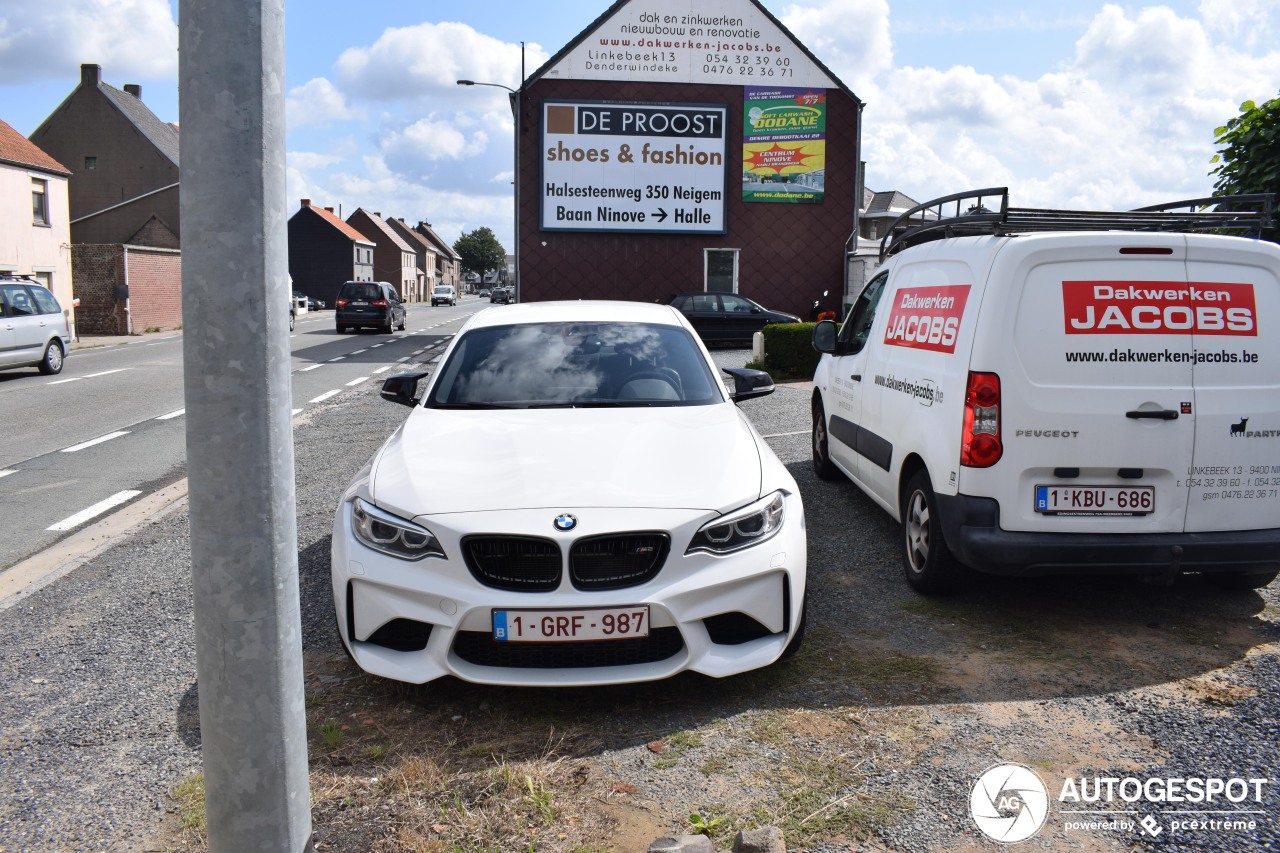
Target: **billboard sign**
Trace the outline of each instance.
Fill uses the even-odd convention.
[[[726,107],[721,105],[544,100],[542,126],[541,229],[553,231],[618,231],[652,233],[726,233]]]
[[[823,200],[825,179],[825,140],[827,99],[825,90],[784,87],[744,87],[743,200],[749,202],[818,203]]]
[[[549,79],[580,79],[735,85],[779,85],[828,88],[839,86],[760,6],[747,0],[629,0],[584,37],[545,74]]]

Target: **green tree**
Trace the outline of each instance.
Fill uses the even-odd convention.
[[[1215,144],[1221,146],[1210,162],[1215,165],[1208,174],[1218,176],[1214,187],[1215,195],[1226,195],[1256,193],[1280,193],[1280,96],[1259,105],[1250,99],[1240,105],[1240,115],[1214,130]],[[1277,228],[1265,229],[1264,235],[1268,240],[1277,241]]]
[[[506,251],[488,227],[480,227],[469,233],[465,233],[455,242],[453,247],[460,257],[463,271],[483,275],[488,271],[506,269]]]

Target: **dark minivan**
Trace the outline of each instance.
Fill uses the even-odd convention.
[[[404,330],[407,322],[405,308],[396,289],[386,282],[347,281],[341,288],[335,301],[335,315],[336,331],[340,334],[349,329],[357,330],[362,327],[371,327],[389,335],[396,329]]]

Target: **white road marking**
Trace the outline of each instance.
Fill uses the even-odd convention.
[[[17,469],[7,469],[3,470],[0,470],[0,478],[16,473],[17,473]]]
[[[129,431],[117,431],[68,448],[63,448],[61,452],[74,452],[94,446],[119,437],[129,434]]]
[[[406,357],[402,357],[397,359],[398,362],[402,362],[407,361],[411,358],[407,356]]]
[[[121,368],[90,374],[86,374],[84,378],[92,378],[125,371],[132,368]]]
[[[354,351],[349,355],[361,354],[367,351],[367,349],[362,349]]]
[[[303,368],[297,372],[306,372],[317,369],[323,365],[321,364],[316,364],[309,367]]]
[[[302,407],[297,409],[292,409],[291,415],[295,416],[303,411]]]
[[[61,384],[78,381],[84,377],[72,377],[70,378],[62,379],[49,382],[48,385]]]
[[[360,377],[345,384],[349,387],[356,385],[368,380],[369,377]]]
[[[387,365],[373,371],[374,374],[379,374],[384,372],[390,369],[392,365]]]
[[[185,412],[185,408],[183,408],[155,418],[157,420],[167,420],[182,416]]]
[[[328,391],[321,395],[309,401],[311,403],[320,403],[340,393],[340,389]]]
[[[127,490],[118,493],[83,510],[47,528],[51,531],[64,531],[69,530],[141,494],[139,490]]]
[[[335,362],[340,361],[345,359],[345,356],[339,356],[341,357],[337,357],[327,360],[330,362]]]
[[[375,344],[370,347],[370,349],[374,348],[378,348],[384,345],[387,342],[385,342],[381,343]]]
[[[810,430],[805,430],[804,431],[788,432],[761,436],[766,439],[810,434]]]

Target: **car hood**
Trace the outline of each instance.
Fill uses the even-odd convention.
[[[729,511],[760,496],[762,474],[758,436],[735,405],[727,403],[708,406],[599,409],[450,410],[416,408],[374,459],[370,487],[376,505],[401,517],[520,508],[651,507]]]

